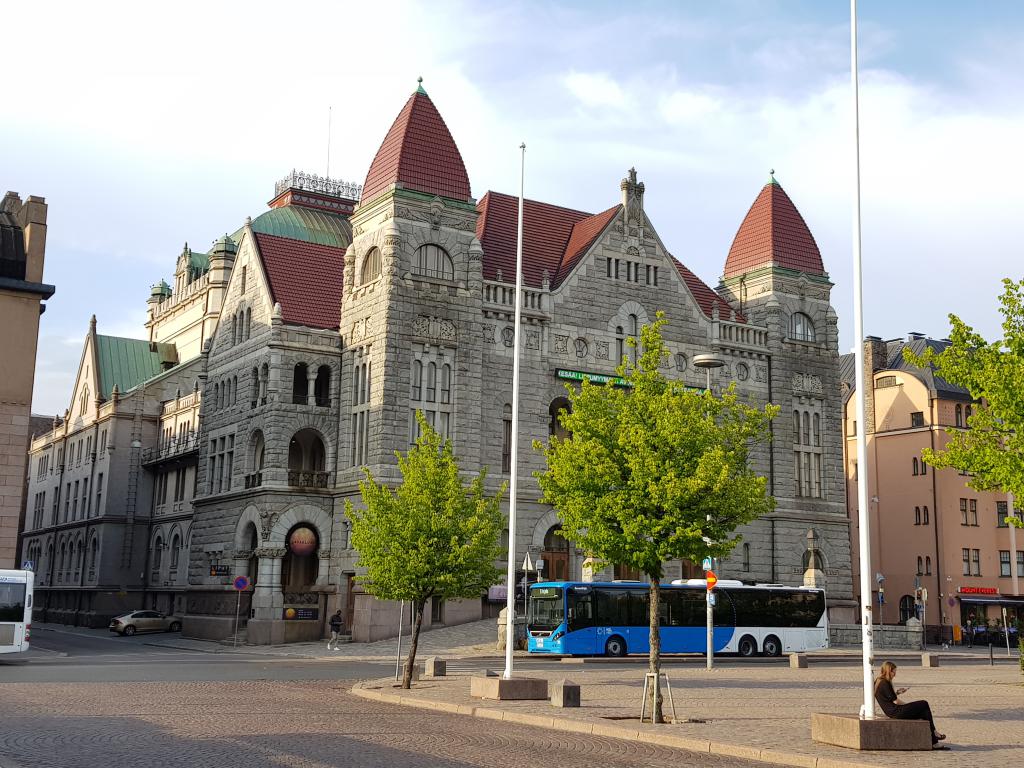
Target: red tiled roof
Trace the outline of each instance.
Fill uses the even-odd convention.
[[[523,278],[525,284],[540,288],[545,270],[553,288],[561,283],[595,241],[618,210],[618,205],[598,215],[526,199],[524,203]],[[515,278],[518,208],[518,197],[490,191],[483,196],[477,207],[479,213],[476,234],[484,249],[483,278],[495,280],[500,269],[504,281],[513,282]]]
[[[773,180],[764,186],[741,224],[730,249],[725,266],[725,277],[744,273],[755,268],[772,264],[781,267],[813,274],[825,274],[821,254],[812,235],[803,218],[789,197],[779,184]]]
[[[361,201],[366,203],[395,183],[400,183],[404,188],[464,201],[471,199],[469,180],[462,157],[443,119],[426,92],[419,88],[408,100],[387,134],[370,167],[363,187]]]
[[[727,320],[731,317],[732,308],[730,304],[706,284],[694,273],[679,261],[670,255],[670,259],[699,306],[704,315],[710,318],[715,304],[719,306],[720,318]],[[736,320],[740,322],[746,322],[745,317],[737,311]]]
[[[256,233],[255,238],[268,280],[273,301],[281,303],[283,321],[288,324],[327,329],[339,329],[340,323],[345,249],[276,236]]]

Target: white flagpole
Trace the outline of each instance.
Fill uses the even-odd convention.
[[[868,492],[868,466],[866,444],[868,429],[866,422],[865,388],[870,385],[865,378],[863,306],[861,243],[860,173],[859,135],[859,96],[857,46],[857,0],[851,0],[851,78],[853,102],[853,158],[854,162],[853,249],[855,369],[856,381],[855,391],[857,420],[860,424],[857,442],[860,591],[862,623],[863,701],[859,715],[865,719],[874,719],[874,708],[871,661],[873,656],[871,569]]]
[[[518,217],[516,268],[516,288],[514,326],[512,415],[511,433],[511,456],[509,498],[509,528],[508,545],[507,586],[506,662],[503,677],[510,680],[513,670],[513,652],[515,621],[515,576],[516,558],[515,553],[516,523],[518,436],[520,352],[521,346],[522,271],[525,152],[526,146],[524,142],[520,145],[521,155],[521,172]]]

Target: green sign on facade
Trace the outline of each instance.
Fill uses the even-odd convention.
[[[575,381],[581,381],[588,378],[592,384],[613,384],[614,386],[631,387],[631,382],[616,376],[604,374],[564,369],[556,369],[555,374],[557,378]]]

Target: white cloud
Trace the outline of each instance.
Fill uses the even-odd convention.
[[[564,76],[562,80],[565,86],[574,97],[586,107],[610,107],[620,109],[625,108],[628,104],[627,97],[617,82],[605,73],[591,73],[574,71]]]

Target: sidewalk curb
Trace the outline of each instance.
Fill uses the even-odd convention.
[[[352,686],[351,693],[361,698],[385,703],[501,721],[587,735],[601,736],[666,747],[739,758],[796,768],[877,768],[876,764],[757,747],[716,742],[698,738],[658,733],[631,727],[600,722],[594,723],[553,716],[520,713],[496,708],[461,705],[449,702],[417,699],[399,694],[368,689],[366,685],[393,684],[393,680],[387,678],[382,681],[362,681]]]

